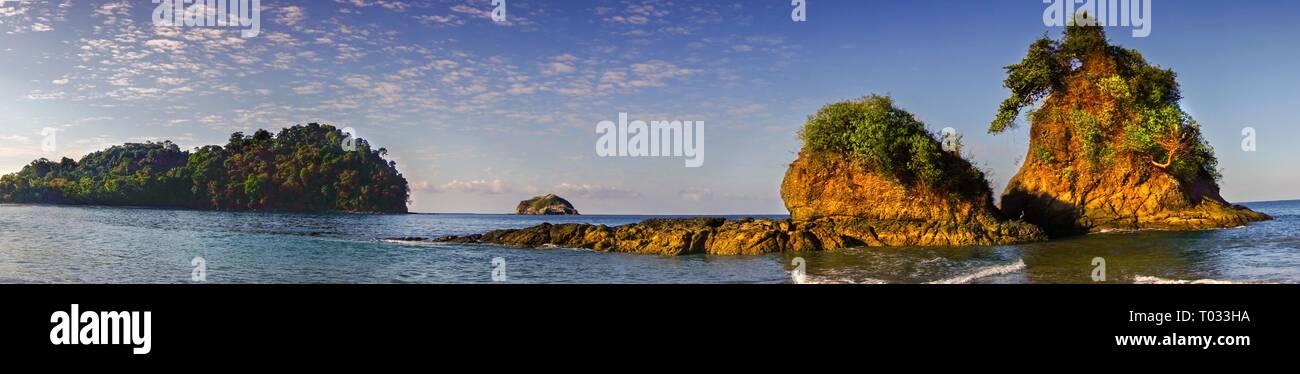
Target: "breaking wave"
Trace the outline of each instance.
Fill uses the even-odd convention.
[[[991,266],[980,268],[966,274],[937,281],[929,282],[929,284],[965,284],[978,279],[994,276],[1014,273],[1022,271],[1027,267],[1023,261],[1018,259],[1015,263]]]
[[[1152,276],[1138,275],[1134,277],[1134,284],[1250,284],[1256,282],[1249,282],[1225,280],[1206,279],[1194,280],[1184,280],[1170,279]]]

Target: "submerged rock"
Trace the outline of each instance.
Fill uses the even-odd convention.
[[[523,215],[579,215],[579,213],[569,201],[553,194],[547,194],[547,195],[535,197],[531,199],[520,202],[516,210],[516,214]]]

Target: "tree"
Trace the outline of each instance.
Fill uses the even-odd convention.
[[[396,169],[396,164],[385,160],[386,149],[372,151],[366,141],[358,139],[357,151],[345,152],[341,146],[342,132],[332,126],[312,123],[283,129],[276,135],[260,129],[250,137],[238,132],[232,134],[226,146],[204,146],[187,153],[170,141],[126,144],[90,154],[77,161],[65,158],[56,163],[46,159],[37,159],[17,173],[0,177],[0,202],[160,206],[205,209],[249,210],[405,212],[409,193],[408,183]]]
[[[1180,107],[1181,93],[1173,71],[1149,64],[1139,52],[1109,44],[1101,26],[1069,26],[1060,41],[1044,37],[1034,42],[1021,62],[1006,67],[1007,75],[1004,85],[1012,94],[1000,105],[989,129],[989,133],[999,133],[1015,127],[1015,122],[1025,108],[1042,103],[1027,116],[1033,126],[1031,134],[1036,149],[1030,150],[1045,164],[1056,163],[1068,168],[1070,160],[1082,157],[1093,167],[1103,167],[1108,160],[1133,160],[1188,181],[1210,176],[1217,179],[1217,161],[1201,134],[1200,126]]]

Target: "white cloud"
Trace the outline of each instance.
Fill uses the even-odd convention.
[[[606,199],[637,198],[641,196],[639,192],[621,187],[586,184],[579,184],[563,183],[554,187],[556,192],[562,195],[586,197],[587,198]]]
[[[306,17],[305,11],[302,7],[296,6],[282,6],[277,8],[277,14],[275,21],[280,24],[292,27],[300,25]]]
[[[577,70],[575,67],[562,62],[551,62],[551,63],[542,64],[541,71],[544,75],[554,75],[571,73]]]
[[[508,189],[504,186],[500,179],[495,179],[490,181],[484,180],[471,180],[467,181],[453,180],[445,184],[433,187],[432,191],[439,193],[464,193],[487,194],[502,194],[506,193]]]
[[[679,192],[680,197],[688,201],[697,202],[703,201],[713,196],[713,192],[709,189],[697,187],[691,187]]]

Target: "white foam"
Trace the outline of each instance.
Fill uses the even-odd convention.
[[[998,265],[981,268],[967,274],[932,282],[928,284],[965,284],[977,279],[1000,275],[1009,274],[1024,270],[1026,266],[1023,260],[1017,260],[1014,264]]]
[[[790,274],[795,284],[886,284],[886,281],[872,278],[853,278],[836,274],[816,275],[802,274],[792,271]]]
[[[404,240],[390,239],[381,239],[380,242],[393,244],[406,245],[425,246],[434,244],[433,242],[427,241]]]
[[[1249,284],[1253,282],[1245,282],[1225,280],[1204,279],[1196,280],[1184,280],[1170,279],[1152,276],[1138,275],[1134,277],[1134,284]]]
[[[795,284],[886,284],[888,283],[882,280],[868,278],[862,279],[855,279],[839,277],[830,277],[806,276],[801,279],[797,278],[795,280]]]

